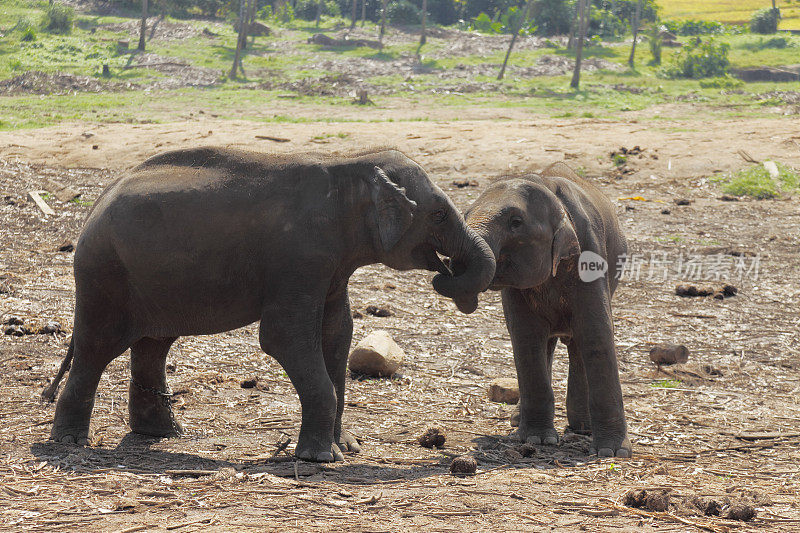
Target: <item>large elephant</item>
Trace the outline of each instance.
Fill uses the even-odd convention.
[[[259,345],[282,365],[298,393],[302,408],[302,422],[296,449],[298,458],[320,461],[341,460],[343,451],[358,451],[358,443],[341,427],[347,359],[352,335],[352,320],[347,291],[349,276],[360,267],[378,262],[399,270],[424,269],[438,272],[433,285],[469,314],[477,305],[476,293],[489,287],[496,263],[489,247],[469,227],[449,199],[418,164],[397,150],[375,150],[343,157],[308,154],[276,155],[217,148],[171,151],[151,158],[108,187],[93,206],[77,245],[74,260],[76,303],[73,335],[64,364],[43,397],[53,400],[59,381],[72,362],[72,369],[58,401],[51,439],[87,444],[92,407],[100,376],[108,363],[131,347],[130,422],[132,431],[155,436],[172,436],[182,431],[170,409],[165,363],[170,346],[179,336],[218,333],[259,321]],[[452,275],[437,253],[468,265],[457,277]]]
[[[569,356],[569,375],[566,401],[569,427],[577,432],[591,432],[595,449],[600,456],[630,457],[631,446],[628,438],[616,358],[611,308],[611,298],[617,284],[617,272],[628,247],[619,226],[614,207],[596,187],[579,177],[564,163],[556,163],[537,175],[499,181],[487,188],[466,212],[467,224],[489,244],[496,258],[496,273],[490,289],[501,289],[506,323],[511,337],[520,390],[518,436],[524,441],[549,444],[558,443],[558,434],[554,428],[554,398],[551,382],[552,357],[558,338],[567,345]],[[597,269],[580,275],[579,268],[591,268],[590,263]],[[467,267],[453,263],[454,273]],[[603,261],[608,269],[603,276]]]

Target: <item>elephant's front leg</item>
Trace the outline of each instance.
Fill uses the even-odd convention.
[[[551,383],[551,373],[552,359],[556,338],[549,339],[550,327],[532,312],[521,292],[515,289],[504,289],[502,295],[506,323],[511,337],[520,393],[519,412],[519,425],[516,433],[521,441],[536,444],[558,444],[558,434],[554,427],[554,396]]]
[[[260,327],[260,343],[263,350],[272,356],[282,365],[298,394],[302,410],[302,421],[295,454],[300,459],[323,462],[330,462],[343,459],[343,455],[334,441],[334,432],[337,415],[337,398],[333,383],[329,376],[323,355],[321,333],[324,303],[324,293],[317,295],[305,289],[303,294],[294,293],[291,297],[275,299],[263,312]]]
[[[354,436],[342,428],[342,416],[344,408],[346,372],[348,356],[352,337],[353,323],[346,286],[342,290],[329,296],[325,304],[322,331],[322,347],[326,368],[335,389],[337,402],[336,417],[334,425],[334,441],[342,452],[351,452],[356,453],[360,451],[360,447]]]
[[[591,430],[594,449],[599,456],[618,457],[631,457],[631,444],[628,437],[613,334],[613,325],[609,302],[610,294],[599,285],[605,281],[601,279],[592,283],[595,287],[588,286],[578,295],[573,313],[573,340],[577,353],[583,361],[588,387],[588,409],[591,420]]]

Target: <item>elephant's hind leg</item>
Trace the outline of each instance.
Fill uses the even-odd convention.
[[[571,340],[567,345],[569,356],[569,368],[566,404],[568,423],[567,431],[585,435],[591,434],[591,419],[589,409],[588,385],[582,357],[573,340]]]
[[[128,348],[124,341],[116,339],[100,338],[86,335],[89,331],[93,336],[95,331],[76,320],[76,326],[73,334],[74,352],[72,364],[64,389],[59,397],[50,438],[55,441],[88,445],[89,437],[90,421],[98,385],[102,373],[109,363]]]
[[[170,347],[177,338],[146,338],[136,341],[131,348],[131,382],[129,388],[129,407],[130,425],[133,432],[158,437],[179,436],[183,429],[174,417],[171,407],[171,397],[166,379],[166,360]]]

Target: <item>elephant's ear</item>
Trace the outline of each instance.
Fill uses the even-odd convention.
[[[406,196],[405,189],[396,185],[381,168],[376,165],[367,179],[376,217],[376,223],[382,248],[386,252],[392,249],[411,225],[415,209],[417,204]]]
[[[552,276],[556,277],[558,266],[561,261],[570,257],[581,253],[580,245],[573,225],[566,213],[564,213],[554,235],[552,243]]]

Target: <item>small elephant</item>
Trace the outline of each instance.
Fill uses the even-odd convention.
[[[614,343],[611,298],[617,284],[617,273],[627,249],[626,241],[619,226],[614,207],[596,187],[579,177],[564,163],[555,163],[538,175],[498,181],[485,190],[466,213],[467,222],[490,246],[496,258],[496,273],[490,289],[501,290],[506,323],[511,337],[520,390],[518,435],[521,440],[534,443],[557,444],[559,435],[554,428],[554,397],[551,382],[552,357],[558,338],[569,348],[569,372],[567,397],[568,431],[592,433],[594,450],[601,456],[631,457],[631,447],[628,437]],[[578,275],[587,254],[594,270]],[[454,273],[464,268],[453,264]]]
[[[64,372],[73,366],[57,404],[51,439],[86,444],[95,395],[102,372],[112,360],[131,348],[130,423],[132,431],[153,436],[172,436],[182,432],[171,411],[164,364],[170,347],[179,336],[210,334],[231,330],[259,321],[259,345],[282,365],[300,397],[303,417],[295,454],[304,460],[331,461],[342,459],[342,451],[359,451],[358,443],[342,426],[346,367],[353,327],[347,289],[350,276],[358,267],[379,262],[397,270],[424,269],[438,272],[433,287],[455,300],[462,312],[475,311],[478,292],[486,289],[494,276],[495,261],[490,249],[466,224],[460,213],[418,164],[397,150],[375,150],[343,157],[308,154],[275,155],[218,148],[201,148],[167,152],[149,159],[107,188],[94,205],[78,242],[74,259],[76,301],[73,338],[59,373],[42,396],[52,401]],[[436,254],[466,263],[466,270],[455,277]]]

